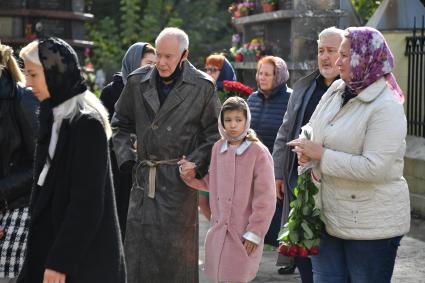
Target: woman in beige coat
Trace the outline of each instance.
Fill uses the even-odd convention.
[[[393,65],[393,57],[383,37],[377,30],[365,27],[348,29],[339,50],[339,58],[336,63],[341,73],[341,80],[336,81],[322,98],[310,121],[303,129],[302,137],[288,144],[295,147],[301,167],[313,161],[313,177],[319,184],[320,191],[317,203],[322,209],[326,232],[321,241],[319,255],[312,257],[314,282],[346,282],[348,278],[353,282],[390,282],[398,246],[402,236],[409,231],[410,219],[410,208],[408,187],[403,175],[403,161],[405,150],[406,120],[402,104],[403,95],[391,72]]]

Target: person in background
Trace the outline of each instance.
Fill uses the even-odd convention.
[[[260,59],[257,65],[256,81],[257,79],[258,90],[249,96],[247,101],[251,112],[251,127],[257,134],[259,138],[269,150],[270,154],[273,152],[273,147],[277,132],[282,122],[292,90],[288,87],[286,83],[289,79],[289,72],[285,61],[279,57],[271,56],[267,56]],[[281,226],[282,206],[281,200],[277,199],[275,213],[269,229],[265,237],[265,243],[278,248],[278,234]]]
[[[37,114],[38,102],[29,89],[24,88],[25,79],[14,57],[12,47],[0,44],[0,263],[0,283],[13,283],[18,275],[23,265],[29,225],[29,201],[31,192],[33,165],[35,145],[35,139],[37,128]]]
[[[237,81],[236,74],[232,66],[225,56],[221,54],[212,54],[207,57],[205,63],[205,72],[207,73],[215,80],[217,89],[219,91],[223,91],[223,81],[227,80],[230,81]]]
[[[254,132],[250,128],[251,117],[248,105],[244,99],[236,96],[228,98],[224,103],[218,120],[221,139],[214,144],[208,175],[202,179],[195,178],[195,173],[196,164],[185,159],[180,160],[181,170],[181,176],[188,186],[198,189],[210,191],[211,199],[212,215],[213,219],[205,241],[205,274],[215,282],[248,282],[254,279],[257,273],[262,256],[264,238],[274,213],[275,194],[273,164],[271,155],[267,148],[259,141]]]
[[[206,58],[205,65],[205,72],[211,76],[215,80],[218,93],[223,92],[223,81],[227,80],[230,81],[236,81],[236,75],[234,70],[232,66],[225,56],[221,54],[211,54]],[[205,191],[199,191],[199,207],[203,215],[210,221],[211,217],[211,211],[209,201],[209,193]]]
[[[316,205],[321,208],[325,229],[319,248],[319,254],[311,258],[315,283],[333,282],[391,282],[397,252],[402,236],[408,232],[410,227],[410,201],[407,183],[403,176],[404,158],[406,143],[407,124],[403,106],[404,96],[392,73],[394,58],[382,34],[375,29],[367,27],[353,27],[347,29],[338,51],[339,55],[336,64],[339,68],[341,80],[335,81],[324,95],[299,138],[288,143],[297,153],[299,166],[313,165],[312,179],[320,189]]]
[[[20,55],[24,61],[27,86],[32,88],[34,94],[40,102],[39,124],[40,128],[36,148],[34,171],[34,181],[30,206],[31,218],[24,266],[18,278],[19,283],[38,283],[42,282],[69,283],[87,283],[91,282],[126,283],[126,275],[123,250],[116,209],[109,158],[108,141],[112,134],[108,119],[108,113],[98,98],[88,90],[81,73],[76,53],[69,44],[59,38],[51,37],[30,43],[21,50]]]
[[[282,225],[287,222],[290,209],[289,203],[295,198],[294,194],[294,190],[297,184],[298,172],[297,170],[298,164],[297,156],[286,143],[298,137],[301,131],[301,127],[307,123],[316,107],[323,95],[334,81],[339,78],[339,71],[335,63],[338,57],[338,49],[343,38],[343,30],[333,27],[322,30],[318,37],[318,51],[317,56],[318,66],[317,70],[296,82],[293,87],[293,92],[289,100],[287,110],[277,135],[274,145],[273,155],[276,180],[277,197],[282,200]],[[303,283],[309,283],[313,281],[311,262],[309,258],[296,257],[294,263],[280,269],[279,272],[283,274],[293,273],[296,265],[298,267]]]
[[[128,75],[137,69],[146,65],[153,65],[156,61],[155,48],[148,43],[138,42],[129,47],[123,58],[121,72],[114,73],[113,81],[106,86],[101,92],[100,99],[108,111],[109,113],[109,117],[111,120],[115,111],[114,107],[120,96],[125,84],[126,84]],[[125,239],[125,235],[127,215],[130,194],[132,183],[132,172],[119,170],[117,162],[117,158],[113,148],[112,142],[110,142],[110,151],[113,176],[118,215],[122,237],[123,241]]]

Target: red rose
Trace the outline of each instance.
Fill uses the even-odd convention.
[[[299,246],[298,251],[298,256],[303,257],[307,257],[309,253],[307,249],[305,247],[301,246]]]
[[[292,245],[294,246],[289,247],[288,256],[292,256],[291,257],[298,255],[298,246],[296,245]]]
[[[319,252],[319,248],[316,246],[312,246],[314,247],[311,247],[309,251],[311,255],[317,255]]]
[[[288,256],[288,246],[287,246],[283,244],[281,244],[278,249],[278,251],[281,255],[286,256]]]

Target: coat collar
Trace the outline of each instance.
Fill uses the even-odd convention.
[[[241,155],[247,150],[249,146],[252,142],[252,141],[245,140],[237,147],[236,151],[236,155]],[[229,148],[229,144],[227,140],[223,142],[221,146],[220,151],[221,154],[225,153],[228,149]]]
[[[387,86],[386,81],[384,77],[382,77],[361,91],[360,92],[355,98],[356,99],[361,101],[367,103],[371,102],[377,98]],[[343,93],[346,86],[345,82],[342,82],[337,88],[336,91]]]
[[[195,67],[187,60],[183,60],[183,71],[181,76],[176,83],[176,87],[177,86],[182,82],[189,83],[195,85],[196,83],[196,75],[197,71]],[[143,83],[147,81],[153,86],[155,86],[156,82],[156,77],[158,74],[155,67],[151,67],[151,68],[148,72],[150,73],[142,77],[141,83]]]

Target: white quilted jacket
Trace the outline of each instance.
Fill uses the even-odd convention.
[[[364,240],[389,238],[407,233],[410,227],[410,206],[408,186],[403,176],[406,128],[406,120],[403,107],[394,97],[384,78],[381,78],[361,92],[342,107],[342,94],[346,84],[341,80],[336,81],[322,98],[309,123],[303,127],[303,132],[310,136],[312,140],[323,145],[325,150],[321,161],[314,170],[321,182],[318,204],[322,209],[327,232],[331,235],[344,239]]]

